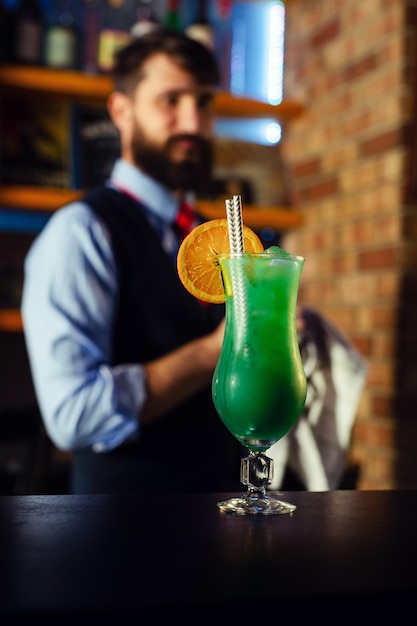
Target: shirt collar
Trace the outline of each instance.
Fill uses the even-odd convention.
[[[175,195],[160,184],[133,165],[122,159],[117,159],[115,163],[110,177],[109,184],[131,195],[139,201],[146,205],[147,209],[165,221],[169,222],[173,222],[178,210],[179,200]]]

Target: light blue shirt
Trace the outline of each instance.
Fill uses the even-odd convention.
[[[146,380],[143,366],[137,362],[111,366],[112,330],[118,294],[118,275],[108,230],[88,205],[80,201],[68,205],[53,214],[30,248],[25,260],[25,274],[22,298],[22,312],[26,343],[31,366],[34,385],[47,432],[57,447],[66,450],[92,446],[95,451],[100,452],[116,447],[128,439],[139,435],[140,426],[139,417],[146,398]],[[174,253],[178,244],[171,226],[178,209],[178,200],[161,186],[125,161],[117,160],[108,184],[143,201],[150,211],[149,218],[160,235],[162,244],[168,254]]]

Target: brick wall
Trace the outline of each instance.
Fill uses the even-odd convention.
[[[415,148],[417,2],[408,0],[287,0],[286,97],[304,98],[306,113],[285,127],[282,149],[292,172],[295,201],[304,214],[305,226],[286,237],[285,248],[307,257],[300,296],[306,303],[318,309],[346,333],[367,359],[369,371],[353,434],[351,455],[361,466],[359,489],[417,488],[417,180]]]

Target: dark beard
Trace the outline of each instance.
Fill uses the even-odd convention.
[[[182,134],[170,138],[162,148],[156,146],[146,139],[140,129],[136,128],[132,142],[133,157],[137,166],[144,172],[169,189],[174,190],[193,191],[197,193],[203,192],[210,187],[213,165],[213,148],[212,143],[198,136]],[[178,162],[172,161],[170,156],[171,148],[180,139],[191,139],[195,145],[192,155],[184,161]]]

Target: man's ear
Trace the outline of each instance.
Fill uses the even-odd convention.
[[[131,114],[131,101],[129,97],[125,94],[117,91],[110,94],[107,103],[107,108],[111,119],[118,130],[120,131],[124,125],[126,121]]]

